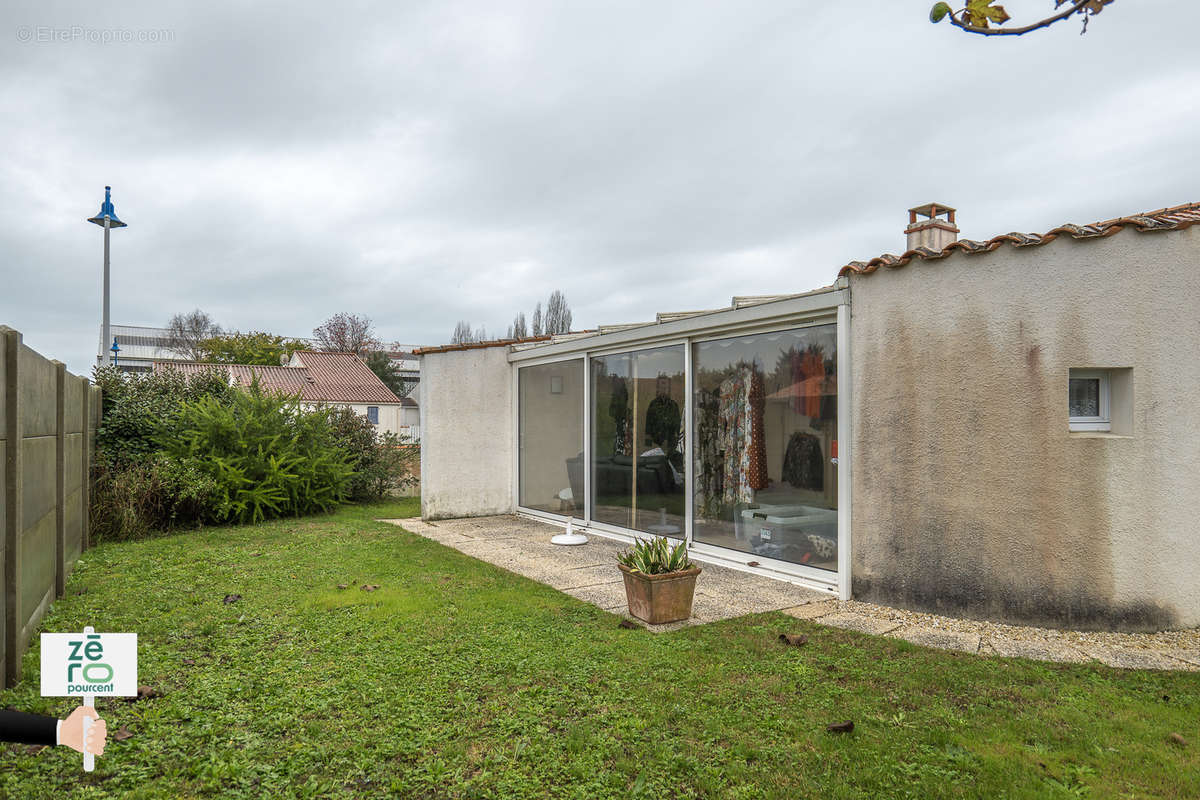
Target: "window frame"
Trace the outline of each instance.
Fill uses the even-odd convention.
[[[1099,416],[1070,416],[1069,401],[1068,397],[1068,427],[1070,431],[1111,432],[1111,379],[1109,370],[1103,369],[1080,369],[1070,368],[1068,376],[1068,394],[1069,396],[1069,381],[1074,380],[1098,380],[1099,386]]]
[[[370,424],[379,425],[379,406],[372,406],[368,405],[366,408],[366,416]],[[374,411],[374,417],[372,420],[372,411]]]
[[[594,358],[684,343],[685,365],[685,426],[688,453],[693,453],[693,344],[757,333],[770,333],[837,323],[838,371],[848,375],[854,373],[850,343],[852,322],[849,310],[846,278],[840,278],[835,287],[763,303],[739,304],[737,297],[730,309],[611,331],[594,336],[581,337],[509,350],[512,397],[519,397],[518,374],[521,367],[563,361],[582,356],[585,361],[584,401],[585,463],[591,465],[591,362]],[[697,560],[755,574],[770,573],[779,578],[847,600],[851,598],[853,457],[852,386],[848,380],[838,391],[839,482],[838,487],[838,572],[751,555],[692,540],[694,483],[693,458],[686,459],[686,533],[689,549]],[[519,516],[562,525],[567,518],[519,505],[519,402],[513,402],[511,416],[513,437],[511,486],[513,507]],[[583,530],[627,544],[634,542],[638,532],[590,519],[591,502],[585,502]],[[585,498],[591,498],[591,468],[584,471]]]

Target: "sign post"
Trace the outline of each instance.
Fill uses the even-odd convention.
[[[92,626],[86,626],[82,634],[41,634],[41,696],[79,696],[84,707],[94,708],[94,698],[98,696],[137,696],[137,633],[96,633]],[[83,720],[84,770],[89,772],[94,770],[94,754],[88,752],[87,737],[93,720],[85,716]]]

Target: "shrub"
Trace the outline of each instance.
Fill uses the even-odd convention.
[[[416,467],[419,462],[419,447],[406,439],[390,432],[379,433],[378,429],[363,416],[346,407],[332,409],[330,419],[338,446],[350,456],[354,469],[348,492],[348,499],[354,501],[379,500],[396,490],[417,483]]]
[[[96,470],[90,514],[90,531],[94,541],[135,539],[145,537],[156,531],[169,531],[179,527],[195,527],[201,519],[219,517],[221,497],[217,483],[194,467],[161,455],[157,455],[139,462],[116,465],[100,464]]]
[[[99,367],[94,372],[95,383],[102,389],[102,420],[96,432],[97,464],[111,466],[147,461],[161,450],[160,440],[174,429],[183,402],[211,396],[225,403],[235,390],[229,386],[226,374],[215,369],[188,376],[177,370],[146,373],[121,373],[114,367]]]
[[[353,473],[352,457],[335,442],[329,409],[302,410],[297,398],[262,391],[257,379],[244,390],[231,392],[227,403],[210,395],[182,404],[174,431],[158,441],[168,455],[192,466],[217,482],[219,500],[213,521],[257,522],[269,517],[296,515],[331,508],[346,499]]]

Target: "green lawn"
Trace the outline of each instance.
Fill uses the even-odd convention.
[[[499,798],[870,797],[1200,797],[1200,678],[1193,674],[1140,672],[973,657],[812,625],[778,614],[763,614],[659,635],[618,628],[618,618],[548,588],[372,519],[413,514],[414,501],[250,527],[212,529],[141,542],[106,545],[87,552],[43,626],[46,631],[134,631],[139,634],[140,682],[163,692],[157,699],[97,702],[111,732],[125,726],[133,736],[114,743],[87,776],[73,750],[0,745],[0,796],[15,798],[106,797],[494,797]],[[23,683],[0,696],[0,705],[66,716],[70,701],[39,697],[37,647],[26,657]],[[807,647],[784,647],[776,639],[781,631],[809,633]],[[826,724],[849,719],[856,724],[851,734],[826,733]]]

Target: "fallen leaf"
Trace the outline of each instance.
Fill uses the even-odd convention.
[[[782,642],[788,645],[797,646],[801,646],[808,643],[808,636],[801,634],[791,634],[781,633],[778,638]]]
[[[181,660],[183,664],[191,666],[196,664],[195,659],[185,658]]]
[[[225,604],[231,604],[236,602],[243,597],[239,594],[228,594],[224,597],[223,602]]]
[[[130,738],[134,735],[127,727],[121,726],[112,736],[113,739],[117,741],[124,741]]]
[[[364,591],[371,592],[376,590],[380,588],[380,585],[365,584],[360,588]]]
[[[747,562],[747,566],[752,567],[756,567],[760,566],[759,562],[755,561],[749,561],[751,562]]]
[[[1188,744],[1186,739],[1181,734],[1174,732],[1167,737],[1172,743],[1185,748]]]
[[[263,554],[260,552],[255,552],[250,554],[252,556],[260,556]]]
[[[337,589],[342,590],[344,590],[348,588],[348,584],[339,584],[337,585]]]
[[[28,745],[25,750],[26,754],[33,755],[39,753],[47,747],[46,745]]]
[[[636,623],[629,619],[622,619],[619,623],[618,627],[624,629],[636,629],[639,627]]]
[[[846,721],[839,723],[834,723],[827,725],[826,731],[833,733],[845,733],[852,732],[854,728],[854,723],[851,721]]]

